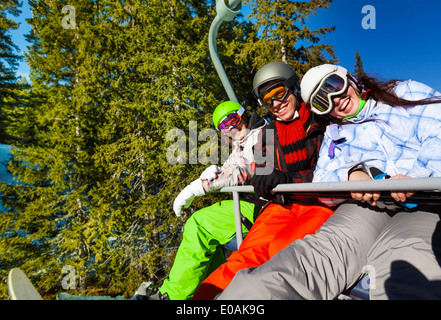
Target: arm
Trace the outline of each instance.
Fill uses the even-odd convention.
[[[328,153],[331,145],[332,139],[330,135],[330,131],[327,129],[324,135],[322,145],[320,149],[316,167],[314,173],[313,182],[343,181],[348,181],[348,172],[355,164],[348,165],[345,160],[342,153],[342,148],[340,145],[336,145],[334,149],[334,156],[331,158]]]
[[[259,143],[259,138],[260,130],[257,130],[249,136],[243,145],[234,144],[233,151],[220,169],[215,178],[210,181],[204,180],[203,186],[206,191],[211,191],[223,188],[224,187],[241,185],[250,182],[256,171],[256,163],[254,155],[254,146]]]
[[[416,159],[412,168],[405,174],[411,177],[441,177],[441,94],[433,89],[421,83],[409,80],[402,82],[397,86],[396,91],[397,95],[408,100],[417,100],[438,97],[439,103],[418,106],[407,108],[410,117],[415,130],[415,134],[418,142],[420,142],[420,146],[416,151]]]
[[[211,180],[203,180],[203,186],[206,191],[211,191],[220,189],[224,187],[242,185],[249,181],[254,174],[255,168],[255,162],[253,161],[249,162],[248,159],[242,158],[238,161],[231,161],[227,160],[221,168],[215,179]]]
[[[365,192],[351,192],[351,195],[354,200],[369,202],[372,206],[376,206],[377,202],[380,198],[381,192],[371,192],[367,191]],[[394,200],[398,202],[405,202],[407,198],[414,194],[414,192],[404,191],[391,191],[391,195]],[[358,170],[353,172],[349,176],[349,181],[364,180],[371,180],[371,177],[363,171]],[[408,176],[400,174],[389,178],[391,179],[411,178]]]

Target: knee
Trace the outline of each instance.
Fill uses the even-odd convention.
[[[199,223],[198,224],[198,219],[197,214],[201,211],[196,211],[193,215],[188,218],[183,228],[183,231],[184,237],[190,233],[198,232],[197,231],[198,227]]]

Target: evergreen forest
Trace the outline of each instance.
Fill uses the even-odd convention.
[[[227,198],[227,194],[213,193],[198,198],[177,218],[172,209],[174,199],[185,186],[198,177],[209,164],[198,161],[190,164],[191,150],[204,154],[205,141],[199,141],[195,150],[186,139],[185,161],[170,164],[166,156],[167,149],[175,142],[166,138],[169,131],[179,128],[189,136],[190,123],[196,123],[198,133],[205,129],[212,129],[212,113],[217,104],[229,99],[209,56],[208,33],[216,12],[215,0],[28,0],[33,14],[27,21],[33,29],[25,35],[29,49],[23,57],[9,32],[19,27],[15,19],[20,16],[22,3],[18,0],[3,0],[0,5],[0,143],[9,146],[12,155],[7,164],[8,171],[16,178],[15,183],[0,183],[2,207],[0,214],[0,299],[7,299],[6,278],[10,268],[19,267],[26,273],[44,298],[52,299],[60,292],[85,295],[132,295],[142,281],[151,281],[160,285],[167,276],[181,239],[186,219],[196,210]],[[332,5],[332,0],[293,1],[289,0],[243,0],[252,9],[249,16],[239,15],[232,21],[223,23],[217,35],[217,50],[230,82],[240,103],[249,111],[256,110],[263,116],[268,116],[267,111],[259,108],[251,93],[253,77],[258,68],[271,61],[285,61],[301,75],[311,67],[323,62],[337,62],[332,46],[326,44],[326,35],[335,29],[331,27],[310,30],[308,18]],[[18,77],[15,70],[22,59],[30,66],[29,79]],[[73,273],[73,281],[66,284],[66,277]]]

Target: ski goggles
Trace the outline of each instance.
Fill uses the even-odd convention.
[[[288,94],[290,89],[289,88],[286,84],[285,82],[279,82],[270,86],[259,93],[259,101],[261,105],[268,108],[272,107],[273,103],[274,100],[281,101],[282,101],[286,98]]]
[[[219,124],[217,128],[218,130],[222,132],[229,131],[235,128],[241,123],[242,119],[241,115],[237,114],[239,113],[234,112],[226,116]]]
[[[317,88],[313,93],[310,98],[311,110],[318,115],[322,115],[331,112],[334,107],[333,99],[338,96],[344,93],[347,89],[348,85],[348,81],[347,77],[342,77],[335,72],[333,72],[322,79]]]

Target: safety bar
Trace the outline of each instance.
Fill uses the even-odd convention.
[[[335,182],[320,182],[285,184],[281,184],[275,187],[271,192],[296,193],[296,197],[303,193],[315,193],[314,197],[335,197],[335,192],[371,191],[377,191],[381,192],[386,191],[432,191],[436,193],[441,193],[441,178],[404,178],[400,179],[369,180],[357,181]],[[221,192],[232,192],[233,194],[235,222],[237,242],[237,247],[239,247],[243,240],[241,220],[240,200],[239,193],[244,192],[251,193],[255,192],[253,186],[248,185],[244,186],[226,187],[219,190]],[[435,199],[432,192],[429,196],[432,200],[434,199],[441,204],[441,195]],[[412,202],[412,196],[408,200]]]

